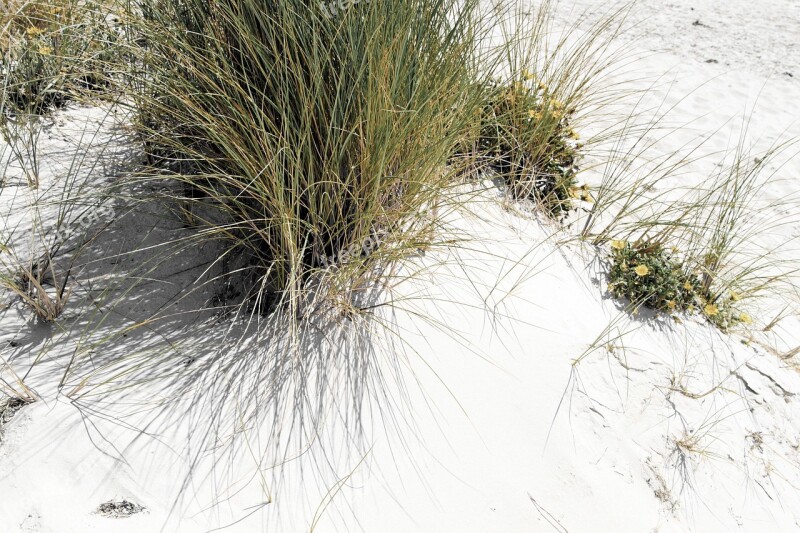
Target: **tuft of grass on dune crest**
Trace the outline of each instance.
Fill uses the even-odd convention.
[[[422,249],[452,245],[452,237],[438,233],[442,213],[464,206],[463,181],[486,163],[505,178],[514,196],[535,198],[553,215],[569,210],[578,148],[570,120],[590,99],[590,81],[599,78],[613,61],[600,60],[613,16],[569,49],[566,37],[551,49],[546,44],[551,4],[543,3],[530,25],[519,12],[486,14],[475,0],[408,0],[396,3],[360,3],[336,12],[295,0],[265,3],[253,0],[147,0],[137,3],[41,1],[24,3],[4,22],[9,44],[4,53],[3,134],[32,189],[39,187],[38,134],[48,111],[100,85],[112,84],[123,93],[116,103],[130,110],[149,165],[141,181],[168,181],[171,186],[165,199],[194,235],[171,244],[159,263],[202,240],[224,245],[214,263],[224,271],[212,283],[232,287],[248,305],[235,308],[261,312],[290,306],[290,317],[313,308],[318,298],[343,308],[342,316],[351,316],[361,308],[349,297],[358,291],[369,293],[401,260]],[[40,253],[4,255],[2,283],[46,322],[58,321],[70,297],[74,271],[54,272],[59,250],[44,246]],[[69,220],[70,200],[60,207],[57,231]],[[34,220],[42,246],[53,240],[39,220]],[[104,23],[108,11],[124,13],[115,29]],[[70,199],[76,176],[69,175],[65,197]],[[502,41],[495,40],[497,27],[504,24]],[[116,187],[130,187],[130,180],[118,180]],[[205,284],[197,280],[190,293]]]
[[[315,4],[297,1],[259,2],[251,0],[145,0],[136,33],[146,42],[135,62],[144,72],[130,86],[137,113],[136,125],[152,161],[185,191],[180,201],[188,221],[207,239],[225,241],[231,256],[241,259],[237,270],[245,272],[246,299],[263,311],[282,303],[297,307],[313,281],[324,275],[353,290],[370,285],[382,269],[416,249],[432,244],[437,208],[448,195],[465,165],[449,160],[483,101],[478,43],[486,34],[486,21],[477,1],[429,0],[359,3],[332,16]]]

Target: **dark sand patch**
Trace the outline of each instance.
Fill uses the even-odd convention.
[[[0,442],[3,442],[3,430],[5,426],[17,413],[21,409],[27,404],[32,402],[19,398],[11,397],[1,400],[0,401]]]
[[[111,501],[101,504],[97,509],[96,514],[109,518],[126,518],[139,513],[146,511],[146,508],[142,506],[126,500],[119,501]]]

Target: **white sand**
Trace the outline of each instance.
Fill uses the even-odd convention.
[[[0,311],[0,353],[21,373],[36,359],[40,362],[28,381],[42,400],[22,409],[8,426],[0,452],[0,532],[206,531],[231,524],[227,531],[505,532],[556,531],[796,531],[800,526],[800,384],[797,358],[783,360],[778,355],[800,345],[800,326],[795,316],[761,338],[767,346],[749,345],[700,321],[633,320],[605,293],[602,271],[589,250],[563,245],[536,222],[508,212],[486,195],[475,216],[451,215],[453,227],[482,237],[469,251],[433,252],[411,264],[423,274],[396,289],[402,300],[392,320],[401,335],[367,348],[351,343],[335,354],[317,338],[318,356],[332,356],[338,379],[348,375],[350,359],[369,358],[369,376],[384,376],[383,387],[398,403],[367,402],[363,437],[353,441],[341,433],[343,412],[330,411],[329,429],[306,455],[284,466],[281,484],[262,457],[271,425],[251,430],[233,455],[224,454],[226,442],[203,441],[213,405],[223,397],[220,374],[202,370],[225,332],[225,323],[190,312],[211,295],[200,292],[175,304],[173,298],[203,267],[184,272],[209,250],[189,250],[176,262],[159,266],[133,291],[97,331],[51,331],[31,323],[18,303]],[[632,18],[641,21],[624,40],[645,58],[636,67],[643,76],[666,75],[651,99],[676,105],[670,123],[692,123],[657,148],[669,153],[701,134],[722,128],[705,147],[708,152],[736,145],[742,113],[754,108],[749,134],[762,148],[782,137],[800,136],[800,5],[790,1],[662,2],[647,0],[634,9]],[[77,376],[69,376],[61,395],[55,391],[63,366],[77,346],[145,316],[165,303],[176,309],[168,324],[139,328],[102,346],[93,356],[96,366],[148,347],[168,346],[154,380],[114,395],[113,405],[79,387]],[[100,158],[106,165],[86,171],[91,180],[105,180],[127,154],[125,140],[102,110],[72,109],[64,113],[44,144],[44,185],[58,181],[58,158],[75,152],[84,125],[106,121],[103,134],[120,136]],[[130,250],[177,236],[180,227],[152,229],[156,218],[117,212],[118,220],[106,246]],[[125,262],[144,263],[146,255],[113,259],[96,253],[79,274],[107,285],[125,276]],[[265,342],[257,358],[245,354],[227,373],[262,391],[263,359],[280,349]],[[794,159],[767,193],[779,201],[800,190],[800,159]],[[109,518],[95,513],[101,503],[126,499],[148,509],[129,518]],[[183,403],[166,403],[173,375],[202,379]],[[3,189],[3,217],[13,202],[17,215],[7,225],[23,224],[25,198]],[[764,241],[798,239],[800,227],[795,221]],[[86,309],[94,286],[77,286],[74,298]],[[240,424],[229,404],[221,435]],[[580,0],[575,9],[605,10],[603,1]],[[690,180],[714,169],[697,164]],[[559,21],[570,20],[567,2],[559,8]],[[393,377],[403,377],[405,398]],[[73,306],[67,315],[84,324]],[[107,420],[109,413],[132,428]],[[756,316],[762,327],[772,317]]]

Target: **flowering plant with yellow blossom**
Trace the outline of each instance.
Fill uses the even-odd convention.
[[[684,311],[695,301],[695,292],[692,287],[700,282],[684,271],[679,261],[674,258],[669,250],[661,245],[649,243],[630,243],[621,239],[611,239],[610,244],[611,253],[610,290],[615,297],[627,299],[640,305],[670,313]]]
[[[478,142],[479,153],[484,154],[490,167],[503,178],[514,196],[533,200],[554,218],[562,217],[573,208],[575,199],[591,203],[593,199],[587,189],[577,189],[576,181],[578,149],[576,141],[580,136],[569,123],[574,112],[566,98],[559,98],[549,92],[548,88],[534,72],[523,68],[508,81],[495,80],[487,86]]]
[[[96,9],[56,0],[42,0],[25,4],[18,12],[18,20],[13,33],[21,38],[5,41],[0,38],[0,48],[8,44],[3,53],[15,66],[7,75],[2,97],[6,103],[5,108],[9,113],[39,115],[61,106],[76,95],[88,91],[93,92],[107,86],[111,81],[103,73],[110,63],[118,58],[121,48],[113,46],[119,36]]]
[[[689,314],[698,313],[710,322],[724,330],[737,323],[748,325],[754,323],[751,315],[735,310],[734,305],[742,300],[742,292],[732,289],[726,289],[713,293],[696,273],[677,257],[679,250],[673,247],[667,248],[659,243],[645,242],[631,243],[621,239],[612,239],[610,243],[611,263],[609,275],[609,290],[616,298],[624,298],[641,305],[671,314],[684,312]]]

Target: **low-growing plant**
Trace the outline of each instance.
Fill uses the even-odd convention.
[[[609,289],[617,298],[627,298],[636,306],[640,305],[666,312],[686,311],[696,305],[697,291],[701,286],[699,278],[685,271],[681,261],[674,257],[673,253],[657,243],[636,244],[615,240],[611,242],[612,251],[609,278]]]
[[[5,53],[13,41],[28,33],[32,34],[46,29],[53,14],[51,10],[57,5],[50,3],[33,0],[7,0],[0,9],[0,52]]]
[[[627,94],[614,82],[615,68],[626,61],[626,49],[618,47],[612,49],[611,44],[623,29],[629,6],[623,6],[600,17],[583,32],[568,30],[554,36],[551,16],[555,2],[545,1],[532,13],[524,13],[522,6],[508,18],[498,17],[497,25],[503,34],[500,67],[493,78],[483,82],[483,101],[477,113],[473,132],[462,151],[473,154],[480,168],[488,168],[505,182],[512,198],[533,200],[543,212],[555,219],[563,219],[571,209],[580,205],[576,200],[593,202],[587,185],[578,186],[579,161],[586,149],[610,133],[602,130],[579,142],[578,130],[582,121],[604,116],[609,106],[615,105]]]
[[[655,157],[648,156],[659,141],[645,141],[636,135],[616,147],[621,151],[611,155],[596,193],[595,202],[585,219],[581,237],[597,245],[626,242],[634,243],[631,252],[614,251],[612,258],[645,250],[656,253],[652,257],[663,272],[681,272],[672,282],[629,292],[629,287],[639,287],[628,271],[629,282],[618,286],[618,296],[649,299],[648,306],[665,311],[665,302],[672,300],[679,309],[681,296],[667,288],[681,285],[682,276],[689,276],[695,300],[680,310],[697,311],[724,330],[736,325],[750,325],[754,319],[742,309],[764,295],[783,300],[787,308],[796,309],[796,302],[785,296],[796,291],[798,269],[791,257],[791,239],[774,230],[796,223],[797,196],[785,195],[779,200],[769,198],[767,187],[782,179],[780,172],[784,164],[792,159],[792,142],[779,142],[758,154],[753,153],[746,138],[747,124],[745,119],[737,147],[725,153],[702,154],[703,142],[697,142]],[[713,169],[692,177],[685,174],[694,166]],[[654,135],[658,128],[658,119],[643,131],[646,137]],[[780,238],[766,243],[763,235],[773,235]],[[622,267],[619,263],[613,277],[620,277]],[[708,164],[712,158],[723,158],[714,165]],[[632,160],[644,162],[636,166],[629,164]]]
[[[47,110],[63,106],[68,101],[108,85],[110,78],[106,72],[107,65],[116,60],[115,54],[120,52],[115,46],[118,35],[107,23],[98,6],[91,2],[46,0],[28,3],[20,9],[18,15],[6,24],[3,33],[7,35],[0,59],[0,67],[4,74],[3,88],[3,113],[24,116],[41,114]]]
[[[577,184],[576,179],[578,152],[578,134],[570,127],[570,120],[576,109],[567,107],[558,99],[549,93],[547,86],[530,73],[524,73],[524,79],[506,83],[494,81],[487,86],[480,118],[480,131],[477,143],[479,153],[486,162],[507,184],[514,197],[531,199],[542,205],[547,213],[555,217],[562,215],[572,207],[572,200]]]
[[[752,320],[748,314],[737,310],[736,305],[742,298],[741,294],[732,290],[724,290],[716,295],[704,281],[703,269],[690,267],[677,249],[668,249],[658,242],[645,242],[631,243],[620,240],[611,240],[611,262],[608,289],[615,297],[628,299],[636,310],[641,306],[671,314],[684,313],[700,313],[711,322],[724,330],[737,323],[751,324]]]

